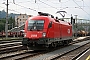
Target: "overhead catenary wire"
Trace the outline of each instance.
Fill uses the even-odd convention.
[[[7,10],[12,11],[19,13],[22,13],[17,11],[16,10],[10,9],[9,9]],[[7,9],[4,7],[0,6],[2,8]]]
[[[13,0],[13,4],[14,4],[21,7],[32,10],[38,12],[37,10],[26,7],[15,3],[15,1]],[[44,2],[39,0],[40,2],[44,4],[49,6],[58,10],[61,10],[57,8],[50,5],[46,3],[44,3]],[[62,15],[61,12],[60,14]]]
[[[17,2],[20,3],[30,3],[28,2],[32,3],[35,3],[35,0],[34,2],[30,1],[27,1],[23,2]],[[13,0],[13,3],[15,3],[15,0]],[[37,1],[36,2],[37,4]]]
[[[90,10],[90,6],[88,6],[85,2],[84,4],[84,0],[82,0],[83,2],[83,8],[86,7],[88,7],[89,11]]]
[[[13,0],[13,4],[14,4],[21,7],[32,10],[38,12],[37,10],[30,8],[17,4],[16,4],[14,0]]]
[[[44,4],[48,5],[49,6],[58,10],[58,8],[52,6],[40,0],[38,0]],[[90,14],[89,14],[82,8],[80,7],[82,6],[80,6],[73,0],[79,7],[81,9],[86,13],[89,15],[90,15]],[[84,7],[84,3],[83,1],[83,5]],[[60,10],[62,10],[61,8]],[[76,8],[76,7],[75,6],[75,8]]]
[[[15,5],[28,9],[38,12],[37,10],[30,8],[17,4],[15,4]]]
[[[57,8],[50,5],[46,3],[44,3],[44,2],[39,0],[40,2],[44,4],[49,6],[58,10],[61,10]],[[14,4],[24,8],[30,9],[26,7],[15,3],[15,1],[13,1]],[[32,10],[37,12],[39,11],[29,8]],[[61,16],[63,15],[61,14],[60,12]]]
[[[36,3],[35,3],[35,0],[32,2],[36,4],[38,2],[38,3],[40,2],[52,8],[56,9],[56,10],[63,10],[63,9],[70,8],[70,7],[66,7],[66,8],[60,8],[60,7],[59,8],[55,6],[51,5],[45,2],[46,1],[38,0],[36,1]],[[38,9],[37,8],[33,9],[31,7],[30,8],[24,5],[21,4],[15,3],[15,0],[13,0],[13,4],[15,4],[15,5],[25,8],[25,9],[29,9],[30,10],[38,12],[39,7],[41,9],[40,6],[38,5],[39,6]],[[30,2],[31,3],[31,1],[30,0],[25,2]],[[26,3],[22,1],[22,2],[19,3]],[[81,6],[79,7],[80,9],[82,8]],[[51,0],[47,0],[47,2]],[[67,1],[70,1],[70,0],[67,0]],[[72,15],[69,13],[69,15]],[[65,3],[67,2],[65,1]],[[73,7],[71,7],[72,9]],[[85,6],[85,4],[84,5]],[[85,13],[87,13],[85,12]],[[52,2],[52,1],[51,1]],[[64,3],[64,2],[63,2]],[[81,7],[81,8],[80,8]]]
[[[48,4],[40,0],[39,0],[40,2],[46,5],[56,9],[59,10],[59,9]]]
[[[90,14],[88,13],[76,3],[75,0],[73,0],[75,4],[77,4],[79,7],[81,9],[87,14],[90,16]]]
[[[57,10],[62,10],[60,9],[59,9],[48,4],[40,0],[39,0],[40,2],[53,8]],[[59,12],[62,17],[63,17],[62,13],[60,12]]]
[[[66,2],[62,2],[61,0],[59,0],[59,2],[66,3],[70,1],[71,0],[64,1]]]
[[[62,10],[70,7],[64,7],[66,8],[59,9],[48,4],[40,0],[39,0],[40,2],[46,5],[52,7],[50,8],[55,8],[57,10]],[[72,7],[75,8],[79,8],[77,7]],[[67,14],[70,15],[72,14]],[[67,0],[69,1],[71,0]],[[63,3],[64,3],[64,2],[63,1]],[[65,3],[66,3],[66,2],[65,1]]]

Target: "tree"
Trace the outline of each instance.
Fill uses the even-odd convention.
[[[77,28],[80,32],[80,30],[84,30],[85,32],[85,30],[82,26],[78,26]]]
[[[0,32],[4,30],[5,28],[5,24],[1,23],[0,24]]]
[[[15,26],[15,22],[14,18],[10,17],[8,20],[9,29],[13,29],[11,28]]]
[[[9,31],[11,29],[13,29],[11,28],[15,26],[15,22],[14,18],[10,17],[9,19],[8,17],[8,27]],[[1,18],[0,21],[0,32],[2,31],[6,31],[5,30],[6,19],[5,18]]]

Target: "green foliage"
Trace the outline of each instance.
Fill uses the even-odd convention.
[[[5,24],[4,23],[0,23],[0,32],[4,30],[5,30]]]
[[[15,26],[15,22],[14,18],[10,17],[8,20],[9,29],[13,29],[11,28]]]
[[[5,18],[1,18],[0,21],[0,32],[2,31],[6,31],[5,30],[6,19]],[[9,19],[8,17],[8,29],[10,29],[15,26],[15,22],[14,18],[10,17]]]
[[[1,18],[3,19],[0,19],[0,32],[5,30],[5,21],[6,23],[5,18]]]
[[[81,26],[80,25],[77,29],[80,31],[80,30],[84,30],[85,32],[85,29]]]

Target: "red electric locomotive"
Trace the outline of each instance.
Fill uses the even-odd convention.
[[[69,44],[72,40],[72,25],[70,23],[63,21],[53,18],[53,16],[49,14],[45,13],[39,12],[39,15],[34,17],[28,18],[25,24],[25,32],[24,30],[25,34],[22,42],[23,46],[26,46],[30,48],[31,49],[42,49],[46,47],[46,48],[51,47],[55,47],[59,45],[65,45]]]

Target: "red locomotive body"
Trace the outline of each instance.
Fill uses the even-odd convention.
[[[25,24],[25,33],[22,43],[24,46],[27,46],[31,48],[32,47],[38,48],[39,46],[46,47],[56,47],[58,45],[69,44],[72,40],[72,25],[70,23],[63,21],[52,18],[48,16],[37,16],[29,18],[28,19]]]

